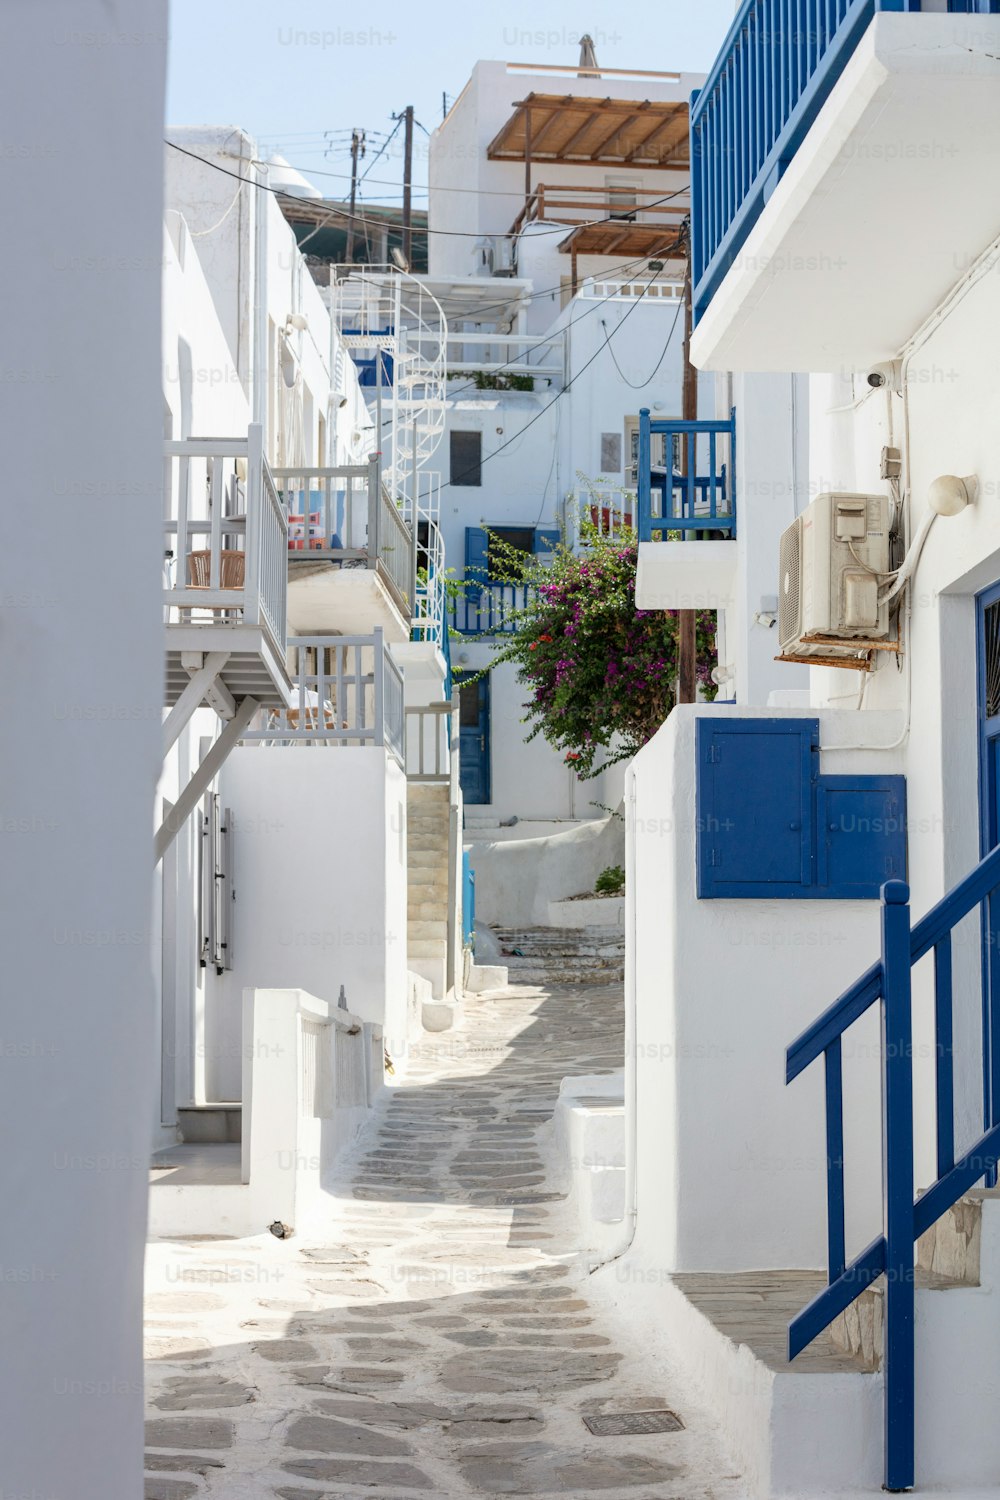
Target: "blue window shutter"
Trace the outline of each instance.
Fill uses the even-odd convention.
[[[820,776],[817,788],[818,864],[818,895],[843,898],[877,899],[884,881],[906,879],[906,817],[905,778],[901,776]]]
[[[533,550],[536,555],[549,556],[559,544],[561,534],[558,528],[535,527],[534,531]]]
[[[478,600],[481,594],[482,585],[488,580],[488,536],[485,528],[467,527],[465,535],[465,577],[467,597]]]
[[[818,743],[818,720],[700,718],[697,723],[697,809],[698,893],[700,897],[762,897],[806,895],[813,878],[813,784]]]

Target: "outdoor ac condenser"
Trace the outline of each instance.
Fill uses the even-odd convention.
[[[889,633],[888,605],[878,603],[879,588],[889,580],[892,504],[888,496],[828,493],[818,496],[781,536],[778,626],[781,651],[785,655],[829,655],[829,638],[846,641],[886,639]],[[826,644],[810,637],[828,637]]]

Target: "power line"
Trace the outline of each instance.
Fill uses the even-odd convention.
[[[166,140],[165,144],[182,154],[237,181],[247,183],[254,188],[315,209],[317,204],[314,199],[306,198],[246,177],[171,141]],[[435,230],[426,227],[421,233],[435,234],[441,237],[483,239],[482,232]],[[619,223],[621,214],[616,214],[582,222],[577,228],[592,227],[606,223]],[[689,191],[685,188],[677,190],[643,206],[647,210]],[[566,225],[557,225],[548,230],[537,230],[533,237],[537,238],[542,234],[565,234]],[[351,215],[345,210],[331,208],[326,211],[332,216],[350,220]],[[379,227],[379,221],[371,221]]]
[[[644,289],[631,305],[613,332],[605,335],[605,342],[580,368],[550,402],[537,413],[512,437],[481,459],[481,466],[497,456],[517,441],[563,397],[569,392],[575,382],[600,356],[610,346],[611,340],[620,330],[639,304],[658,273],[654,272]],[[452,480],[441,483],[440,490],[452,487]]]

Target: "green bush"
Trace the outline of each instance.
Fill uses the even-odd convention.
[[[625,888],[625,872],[623,867],[613,866],[604,869],[597,877],[594,888],[597,895],[619,895]]]

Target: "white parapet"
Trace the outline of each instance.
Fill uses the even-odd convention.
[[[690,542],[670,541],[642,543],[639,547],[636,584],[636,606],[645,610],[721,610],[734,607],[736,601],[738,544],[734,539]]]

